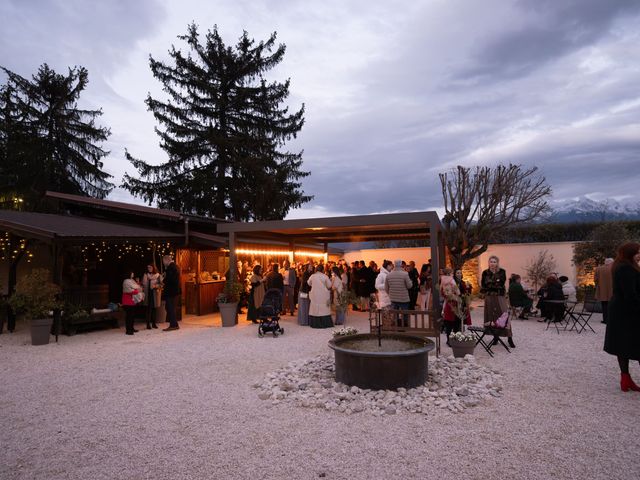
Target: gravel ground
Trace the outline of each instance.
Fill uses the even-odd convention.
[[[330,331],[297,326],[291,316],[284,319],[285,336],[257,338],[256,327],[242,320],[238,328],[220,328],[218,319],[185,319],[181,330],[169,333],[142,330],[132,338],[115,329],[61,338],[61,343],[32,348],[25,328],[11,335],[0,334],[0,479],[97,479],[294,478],[298,479],[425,478],[432,475],[440,479],[640,479],[640,392],[621,393],[616,360],[602,351],[604,327],[594,315],[595,334],[547,331],[533,319],[514,324],[515,350],[510,354],[499,346],[493,359],[477,348],[476,361],[502,373],[503,395],[458,414],[426,415],[352,415],[259,400],[254,384],[290,362],[327,354]],[[365,332],[366,316],[351,313],[347,323]],[[631,373],[640,381],[640,367],[634,362]],[[474,323],[478,323],[483,310],[474,310]]]

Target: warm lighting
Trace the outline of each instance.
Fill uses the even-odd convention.
[[[324,253],[316,252],[296,251],[294,255],[312,257],[325,258],[326,261],[326,254]]]
[[[283,256],[287,256],[293,258],[294,254],[297,256],[310,257],[314,257],[327,259],[327,254],[319,252],[307,251],[289,251],[281,250],[283,251],[273,250],[264,250],[242,249],[236,249],[235,252],[236,254],[245,255],[260,255]]]
[[[255,255],[269,255],[288,256],[293,252],[287,251],[265,250],[260,250],[240,249],[236,249],[236,254]]]

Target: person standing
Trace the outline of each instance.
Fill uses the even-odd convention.
[[[452,332],[461,332],[462,304],[461,294],[459,287],[454,278],[452,269],[448,268],[444,268],[440,280],[440,294],[443,301],[442,316],[445,333],[447,340],[446,344],[450,347],[449,338]]]
[[[472,285],[464,280],[462,270],[460,268],[454,272],[454,280],[460,292],[461,308],[458,310],[461,314],[460,319],[463,324],[468,326],[472,324],[470,312],[470,298],[472,291]]]
[[[314,271],[314,265],[310,262],[303,268],[305,269],[302,275],[301,285],[299,290],[298,301],[298,325],[305,326],[309,325],[309,317],[310,301],[309,296],[311,288],[308,282]]]
[[[431,269],[429,264],[423,264],[418,278],[419,289],[418,293],[416,309],[419,310],[424,311],[428,310],[429,306],[430,296],[432,283],[431,274]]]
[[[340,298],[344,288],[340,272],[340,268],[336,266],[332,267],[331,283],[331,287],[333,302],[336,312],[336,316],[335,325],[343,325],[345,322],[346,310],[346,306],[342,307]]]
[[[412,283],[408,273],[403,269],[403,260],[395,260],[394,264],[394,268],[387,276],[385,282],[385,289],[389,296],[391,303],[391,308],[395,310],[408,310],[410,300],[409,293]],[[409,327],[409,320],[408,315],[403,315],[402,324],[399,326]]]
[[[617,357],[618,362],[621,373],[621,391],[640,391],[639,387],[633,382],[629,370],[629,360],[640,361],[640,243],[626,243],[619,248],[617,256],[612,267],[613,293],[608,305],[609,310],[604,343],[604,351]]]
[[[385,287],[386,287],[386,278],[390,271],[393,267],[392,262],[388,260],[384,260],[382,266],[378,275],[376,278],[375,285],[377,292],[378,309],[388,309],[391,305],[391,301]]]
[[[146,328],[149,329],[153,328],[158,329],[156,322],[157,310],[161,304],[161,279],[155,265],[151,264],[147,266],[147,270],[143,276],[142,283],[144,291],[144,303],[146,307]]]
[[[295,308],[295,302],[294,298],[296,279],[296,272],[294,268],[290,265],[288,261],[285,261],[283,265],[284,270],[283,279],[284,291],[283,306],[283,310],[286,315],[287,309],[293,317]]]
[[[254,323],[258,323],[258,311],[263,301],[265,292],[264,281],[262,277],[262,266],[258,264],[253,267],[253,272],[249,280],[251,286],[248,301],[247,320],[250,320]]]
[[[284,280],[282,275],[279,271],[279,264],[275,263],[272,267],[272,269],[265,278],[266,282],[266,290],[275,289],[279,290],[282,295],[284,294]]]
[[[415,263],[413,260],[409,262],[408,268],[408,272],[412,285],[409,291],[409,295],[410,299],[409,304],[409,309],[415,309],[419,292],[419,273],[415,265]]]
[[[176,316],[176,297],[181,294],[180,279],[180,272],[171,255],[165,255],[163,258],[163,264],[165,267],[165,275],[163,284],[162,297],[165,301],[165,305],[167,320],[169,322],[169,326],[162,331],[173,331],[179,329]]]
[[[506,291],[505,285],[506,281],[506,272],[499,264],[499,259],[496,255],[489,256],[489,267],[482,272],[481,281],[481,293],[485,294],[484,305],[484,326],[493,325],[503,314],[508,311],[508,305],[505,297]],[[512,338],[512,329],[511,322],[507,322],[506,328],[496,330],[494,334],[493,346],[499,343],[499,336],[507,336],[509,347],[516,348]]]
[[[134,329],[134,320],[135,306],[139,303],[138,298],[140,300],[142,287],[135,281],[133,272],[129,272],[128,278],[124,278],[122,290],[122,298],[121,302],[122,306],[125,311],[125,335],[132,335],[138,332],[138,330]]]
[[[604,265],[600,266],[595,269],[595,294],[596,300],[600,301],[602,308],[602,319],[601,323],[606,324],[608,317],[608,303],[613,294],[612,277],[612,265],[614,261],[611,257],[604,260]]]
[[[309,325],[313,328],[328,328],[333,327],[333,323],[331,317],[330,301],[331,281],[324,273],[324,266],[320,263],[316,268],[316,272],[308,279],[307,283],[311,288],[309,295],[310,300],[309,317]]]

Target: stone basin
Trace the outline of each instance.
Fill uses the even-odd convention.
[[[412,388],[423,384],[427,381],[428,369],[428,352],[435,348],[435,343],[431,340],[415,336],[388,333],[381,335],[381,347],[378,346],[378,334],[360,334],[334,338],[329,343],[329,347],[333,349],[335,354],[335,363],[336,381],[349,385],[365,389],[383,389]]]

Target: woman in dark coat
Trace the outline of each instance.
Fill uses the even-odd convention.
[[[481,281],[481,293],[485,294],[484,303],[484,322],[485,326],[491,325],[504,313],[508,311],[508,305],[505,297],[506,293],[505,282],[506,284],[506,271],[499,266],[499,258],[496,256],[491,256],[488,261],[489,267],[482,272]],[[512,337],[511,322],[507,322],[505,329],[494,329],[494,335],[493,346],[499,342],[498,336],[507,336],[509,347],[516,348]]]
[[[613,276],[613,296],[609,302],[608,322],[606,328],[604,347],[605,351],[617,357],[621,373],[621,391],[640,391],[640,387],[635,384],[629,375],[629,360],[636,360],[640,362],[640,268],[638,264],[640,260],[640,243],[627,243],[619,248],[617,256],[612,268]]]
[[[260,264],[253,266],[253,273],[250,278],[251,287],[248,300],[248,305],[247,320],[251,320],[254,323],[258,323],[258,309],[261,305],[264,298],[265,292],[264,280],[262,276],[262,268]]]

